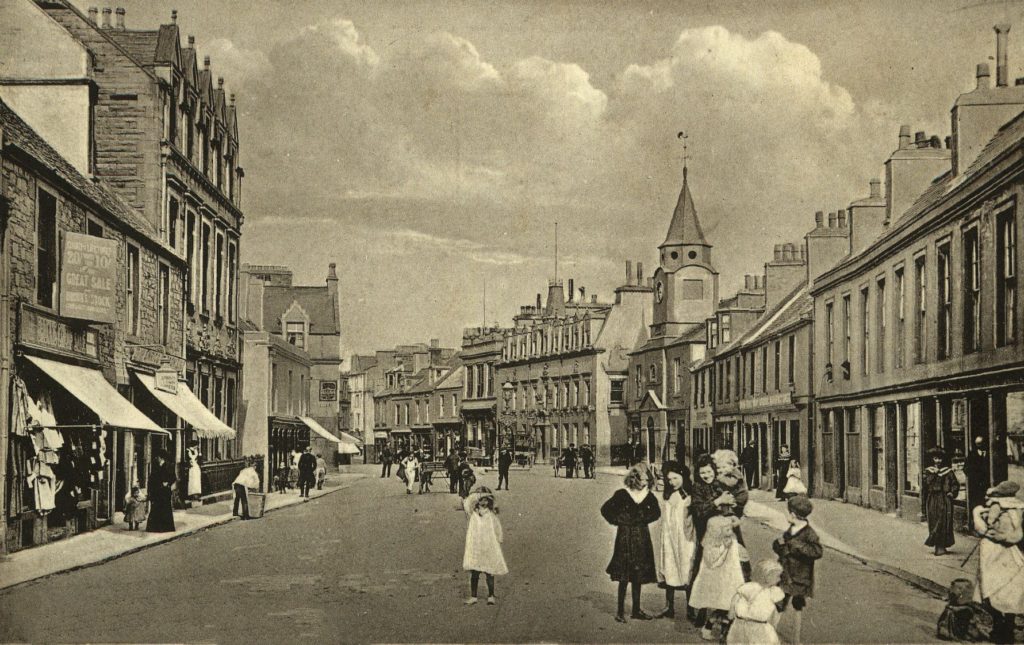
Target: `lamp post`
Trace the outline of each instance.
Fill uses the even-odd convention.
[[[513,412],[510,408],[512,395],[515,387],[507,380],[502,386],[503,406],[502,415],[502,424],[506,438],[514,456],[515,452],[514,429],[514,417]]]

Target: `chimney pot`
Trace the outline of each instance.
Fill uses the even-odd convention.
[[[172,24],[176,24],[177,20],[177,11],[176,9],[172,9],[171,14],[171,18]]]
[[[193,48],[195,44],[195,39],[194,35],[189,35],[187,40],[188,42],[188,47]]]
[[[574,296],[574,279],[570,278],[568,280],[568,302],[573,302]]]
[[[847,222],[846,213],[845,209],[844,209],[837,212],[837,224],[838,228],[846,228]]]
[[[744,289],[750,291],[753,287],[752,280],[752,276],[748,274],[744,276]]]
[[[773,256],[775,262],[781,261],[782,255],[782,244],[775,244],[773,251],[774,251]]]
[[[120,30],[125,30],[125,9],[122,7],[117,7],[116,10],[116,28]]]
[[[977,79],[976,89],[990,89],[990,69],[988,63],[979,63],[976,68],[976,81]]]
[[[940,137],[937,135],[933,135],[930,139],[930,147],[937,149],[942,149],[942,143]]]
[[[94,25],[98,25],[98,7],[88,7],[88,17],[90,22]]]
[[[951,136],[946,136],[945,139],[945,146],[946,150],[951,148],[952,138]]]
[[[901,125],[899,131],[899,149],[904,149],[909,148],[910,144],[910,125]]]
[[[235,93],[231,93],[230,96],[230,103],[231,105],[235,105],[236,100],[236,96]]]
[[[539,292],[536,295],[536,306],[537,310],[540,310],[542,302],[542,296]]]
[[[630,260],[626,260],[626,285],[631,287],[633,278],[632,267],[632,263]]]
[[[108,7],[104,7],[102,10],[102,28],[111,28],[111,18],[112,10]]]
[[[211,59],[209,55],[205,55],[204,58],[204,68],[209,70],[211,62]]]
[[[823,223],[823,218],[824,214],[823,211],[816,211],[815,216],[816,228],[821,228]]]
[[[637,262],[637,286],[643,286],[643,262]]]
[[[926,140],[926,133],[923,131],[919,131],[915,133],[914,142],[917,147],[924,147]]]
[[[869,181],[870,191],[870,198],[876,198],[880,197],[880,181],[878,178],[874,178]]]
[[[1010,24],[1001,24],[994,27],[997,35],[997,62],[996,87],[1006,87],[1008,78],[1007,48],[1007,35],[1010,29]]]
[[[829,212],[828,217],[828,228],[835,228],[837,219],[837,216],[835,212]]]
[[[218,80],[218,88],[221,89],[223,88],[224,83],[224,79],[223,77],[219,77]]]
[[[591,303],[597,304],[597,296],[596,294],[592,294],[591,297]]]
[[[579,287],[579,300],[581,303],[585,302],[585,287],[580,286],[582,287]]]

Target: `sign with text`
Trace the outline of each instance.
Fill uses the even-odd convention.
[[[112,323],[116,321],[116,277],[118,245],[116,241],[67,231],[64,235],[61,264],[60,299],[60,314],[64,317],[82,319],[97,322]]]
[[[159,390],[173,394],[177,394],[179,372],[166,362],[154,373],[155,381],[155,387]]]
[[[85,357],[94,360],[98,358],[98,346],[97,331],[85,327],[73,326],[49,313],[35,308],[25,303],[21,303],[20,320],[18,327],[18,342],[25,345],[32,346],[78,357]]]
[[[320,402],[332,401],[336,401],[338,393],[338,385],[336,381],[320,381],[319,398]]]

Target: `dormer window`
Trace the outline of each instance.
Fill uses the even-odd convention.
[[[304,349],[306,345],[306,337],[305,324],[301,322],[288,322],[286,325],[286,338],[289,343],[301,349]]]

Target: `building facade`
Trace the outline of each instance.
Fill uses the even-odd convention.
[[[461,396],[460,409],[465,429],[464,435],[459,437],[459,444],[463,447],[471,447],[481,450],[486,456],[493,456],[502,442],[512,447],[515,443],[514,426],[499,423],[497,416],[497,397],[501,395],[501,384],[496,382],[496,364],[501,358],[506,328],[464,328],[460,359],[464,365],[464,389]],[[527,446],[533,435],[522,434],[518,437],[520,446]]]

